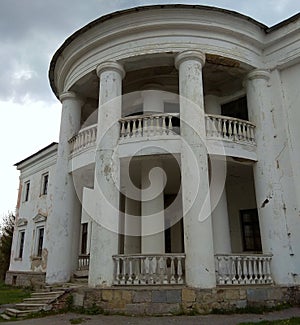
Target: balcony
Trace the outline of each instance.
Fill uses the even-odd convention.
[[[212,154],[218,154],[251,159],[255,161],[256,157],[255,149],[256,145],[255,140],[255,125],[248,121],[230,117],[218,115],[206,114],[205,117],[206,135],[208,152]],[[119,120],[120,134],[119,144],[124,145],[128,144],[132,147],[125,149],[127,155],[132,151],[136,152],[137,149],[143,150],[143,141],[156,141],[163,140],[164,142],[169,141],[166,146],[176,151],[180,152],[180,123],[180,117],[178,113],[164,113],[160,114],[149,114],[126,117]],[[90,148],[94,152],[97,135],[97,125],[95,124],[80,130],[78,134],[73,137],[69,140],[71,157],[73,157],[84,152],[88,152]],[[137,147],[134,144],[140,143]],[[90,159],[94,159],[91,154]],[[120,157],[123,155],[121,151]]]
[[[270,265],[272,259],[272,255],[268,254],[245,254],[237,255],[230,254],[226,255],[215,255],[216,271],[216,279],[218,285],[261,285],[272,284],[273,282]]]
[[[184,284],[185,254],[157,254],[153,255],[149,254],[134,254],[130,255],[117,255],[113,256],[114,266],[114,285],[173,285]]]

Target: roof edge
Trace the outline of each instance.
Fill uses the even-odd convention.
[[[93,27],[98,24],[100,24],[112,18],[124,15],[130,13],[139,11],[143,11],[157,9],[168,9],[172,8],[193,9],[197,9],[215,11],[223,13],[230,14],[235,16],[246,20],[256,25],[265,31],[269,30],[269,27],[261,23],[250,17],[232,10],[211,6],[198,5],[178,4],[166,4],[164,5],[159,5],[139,6],[121,10],[115,11],[108,14],[102,16],[92,21],[86,25],[76,31],[66,39],[62,45],[58,49],[55,53],[50,63],[48,74],[49,79],[51,88],[53,92],[58,99],[59,95],[54,82],[54,73],[56,62],[61,54],[68,45],[76,38],[81,34],[85,32]]]
[[[53,147],[57,145],[59,143],[55,142],[52,142],[52,143],[36,152],[33,154],[18,162],[13,165],[14,166],[18,167],[20,165],[36,156],[49,149],[53,146]]]

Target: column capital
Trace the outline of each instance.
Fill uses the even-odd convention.
[[[123,65],[115,61],[107,61],[100,63],[96,68],[96,72],[98,77],[100,77],[101,73],[105,71],[115,71],[119,73],[121,75],[122,79],[124,78],[126,73],[124,69]]]
[[[181,63],[188,60],[195,60],[200,62],[202,66],[205,64],[205,53],[201,52],[203,51],[195,50],[188,50],[180,53],[175,57],[175,65],[176,69],[178,69]]]
[[[270,77],[271,76],[269,71],[268,70],[260,69],[257,69],[253,70],[245,77],[245,81],[250,80],[259,79],[263,79],[267,81],[269,81]]]
[[[70,91],[65,91],[67,92],[63,92],[59,95],[59,99],[62,104],[65,100],[76,100],[80,102],[81,102],[81,106],[84,102],[83,99],[80,97],[74,92]]]

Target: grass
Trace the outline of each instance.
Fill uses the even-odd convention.
[[[258,322],[253,323],[251,322],[243,323],[238,324],[240,325],[250,325],[254,324],[265,325],[299,325],[300,323],[300,318],[298,317],[294,318],[292,318],[283,320],[265,321]]]
[[[0,305],[7,304],[12,304],[20,302],[22,302],[24,298],[28,298],[30,296],[31,290],[27,288],[20,288],[7,285],[2,282],[0,282]]]

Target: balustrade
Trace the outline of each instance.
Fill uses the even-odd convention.
[[[168,113],[162,114],[141,115],[126,117],[119,120],[120,126],[120,138],[123,139],[127,138],[147,137],[161,135],[168,135],[175,134],[179,133],[178,127],[173,127],[174,119],[179,117],[179,114],[175,113]]]
[[[88,270],[89,268],[89,255],[85,255],[81,254],[83,255],[79,255],[78,260],[78,270]]]
[[[227,140],[244,143],[255,144],[255,134],[254,136],[255,125],[248,121],[243,120],[235,118],[218,115],[207,114],[205,115],[206,123],[206,134],[208,138],[222,139]]]
[[[271,274],[270,264],[272,257],[271,255],[219,255],[219,254],[215,256],[216,268],[217,284],[222,285],[233,285],[266,284],[272,284],[273,282]]]
[[[117,255],[113,256],[115,270],[114,277],[114,285],[161,285],[184,284],[184,276],[185,254],[173,254],[151,255],[150,254],[140,255],[133,254],[131,255]]]
[[[80,130],[78,134],[73,137],[69,140],[71,154],[92,146],[95,144],[97,135],[97,124],[95,124]]]

